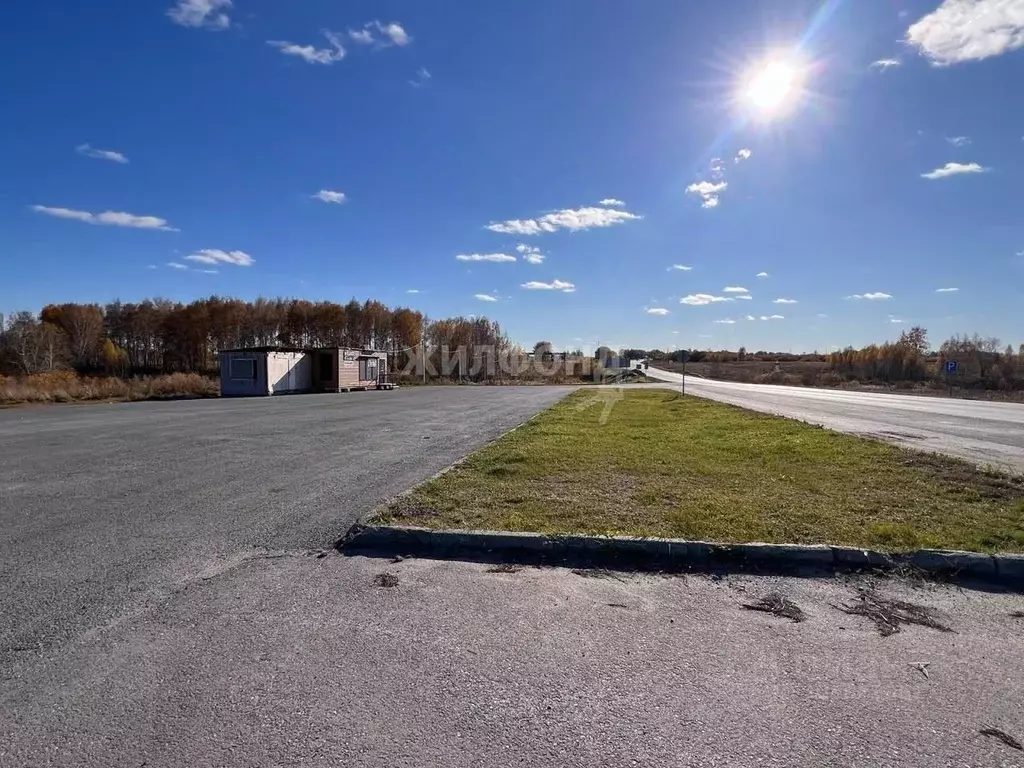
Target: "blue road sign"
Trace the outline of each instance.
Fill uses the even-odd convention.
[[[958,370],[958,361],[950,360],[945,362],[945,369],[946,373],[951,374],[955,374]]]

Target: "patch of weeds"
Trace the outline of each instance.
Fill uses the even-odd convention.
[[[614,573],[606,569],[598,568],[578,568],[570,570],[572,573],[580,577],[597,579],[616,579],[620,578]]]
[[[487,569],[486,573],[498,573],[513,574],[521,571],[523,567],[508,563],[502,563]]]
[[[806,616],[800,607],[790,600],[777,593],[770,593],[759,601],[749,604],[742,604],[743,609],[769,613],[789,619],[796,623],[804,621]]]
[[[984,728],[979,730],[979,734],[989,737],[997,738],[1009,747],[1020,751],[1024,751],[1024,745],[1019,741],[1002,730],[994,728]]]
[[[860,590],[852,604],[839,606],[839,610],[847,614],[864,616],[874,622],[881,636],[887,637],[899,632],[902,625],[916,625],[928,627],[943,632],[953,632],[952,629],[938,621],[934,609],[903,601],[886,599],[872,590]]]
[[[372,582],[374,586],[382,588],[393,588],[398,586],[399,580],[396,575],[384,572],[386,573],[381,573],[374,577],[373,582]]]
[[[922,544],[919,530],[908,524],[885,521],[870,524],[869,529],[871,536],[881,545],[887,548],[908,550],[919,548]]]
[[[507,464],[496,464],[484,470],[487,475],[497,478],[505,478],[519,473],[520,467]]]

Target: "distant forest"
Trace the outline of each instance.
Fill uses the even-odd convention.
[[[421,312],[403,307],[392,309],[378,301],[314,302],[298,299],[259,299],[248,301],[214,296],[184,304],[154,297],[138,303],[78,304],[73,303],[45,306],[38,315],[21,311],[0,322],[0,372],[9,375],[30,375],[70,369],[83,374],[102,373],[121,376],[173,373],[216,373],[218,349],[254,346],[342,346],[388,350],[394,366],[402,366],[423,337],[429,347],[488,345],[502,349],[511,345],[497,323],[484,318],[454,318],[429,321]]]

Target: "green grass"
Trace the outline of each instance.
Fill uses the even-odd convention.
[[[897,447],[663,390],[625,390],[602,426],[603,399],[610,390],[577,392],[530,422],[387,506],[377,521],[437,528],[487,529],[555,533],[622,534],[736,542],[750,541],[842,544],[890,550],[926,547],[1009,552],[1024,552],[1024,480],[981,469],[955,459],[908,451]]]

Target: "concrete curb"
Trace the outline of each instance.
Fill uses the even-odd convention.
[[[916,573],[943,578],[977,581],[1024,592],[1024,555],[999,554],[995,555],[962,551],[928,550],[891,554],[842,546],[752,543],[740,544],[618,536],[549,535],[525,532],[445,530],[395,526],[356,524],[336,548],[346,554],[364,554],[381,556],[410,555],[488,562],[514,562],[573,565],[652,571],[734,571],[790,575],[842,571],[911,569]]]

